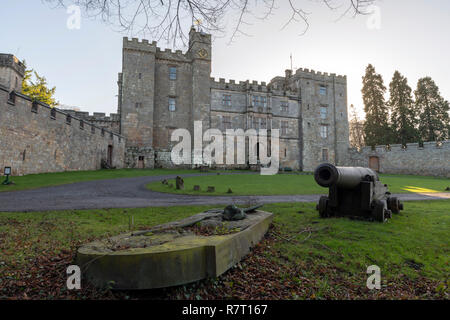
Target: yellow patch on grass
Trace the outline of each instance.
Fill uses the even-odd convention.
[[[411,186],[406,186],[405,188],[401,188],[404,190],[415,193],[435,193],[439,192],[439,191],[431,189],[417,187]]]

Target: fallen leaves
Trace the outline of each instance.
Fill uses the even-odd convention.
[[[82,281],[82,289],[70,291],[66,287],[66,268],[73,263],[78,245],[94,239],[79,240],[75,235],[69,246],[53,238],[43,237],[33,242],[28,238],[32,232],[12,218],[8,223],[18,229],[11,233],[8,242],[0,242],[0,299],[220,299],[340,299],[448,299],[448,282],[438,281],[419,276],[413,279],[405,275],[400,275],[396,278],[383,280],[381,290],[369,290],[366,286],[366,273],[353,274],[317,257],[313,259],[292,259],[279,246],[286,243],[286,239],[297,239],[293,245],[301,245],[305,241],[311,241],[309,236],[320,229],[307,228],[293,234],[285,234],[276,227],[272,225],[264,239],[254,247],[244,259],[217,279],[208,279],[182,286],[153,290],[128,292],[93,288],[87,281]],[[215,230],[196,228],[196,232],[206,235],[210,234]],[[17,253],[18,249],[24,251],[19,260]],[[338,254],[321,243],[322,248],[331,250],[339,258]],[[52,224],[46,223],[46,229],[53,228]],[[417,265],[413,260],[405,263]]]

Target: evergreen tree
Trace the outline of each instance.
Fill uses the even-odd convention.
[[[34,100],[40,101],[52,107],[56,106],[58,103],[54,97],[56,87],[50,88],[48,86],[46,78],[41,76],[35,71],[32,69],[26,69],[24,77],[22,84],[22,93],[28,96]],[[34,74],[35,80],[32,79]]]
[[[350,143],[351,147],[355,148],[360,149],[364,146],[365,137],[364,132],[364,121],[358,119],[356,109],[352,103],[350,106],[349,129],[349,135]]]
[[[416,104],[419,111],[419,129],[422,141],[438,141],[450,138],[449,102],[443,99],[435,82],[430,77],[426,77],[419,79],[416,92],[415,90]]]
[[[384,95],[386,91],[381,74],[376,73],[375,69],[370,63],[366,69],[365,75],[363,78],[363,86],[362,91],[364,107],[366,118],[364,125],[365,141],[366,145],[374,146],[377,145],[390,143],[390,137],[388,119],[388,109],[385,103]]]
[[[417,115],[416,108],[413,102],[412,95],[411,96],[412,91],[407,82],[407,78],[403,76],[397,71],[395,71],[394,75],[389,87],[390,94],[390,98],[387,105],[390,107],[391,115],[391,124],[392,142],[406,145],[406,143],[417,142],[418,140],[418,133],[416,128],[417,120]]]

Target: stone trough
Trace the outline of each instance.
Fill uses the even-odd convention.
[[[147,289],[167,287],[185,284],[210,277],[216,277],[222,274],[238,262],[249,253],[251,247],[260,241],[267,231],[272,220],[273,213],[256,210],[251,213],[247,213],[246,218],[236,221],[224,221],[220,212],[204,212],[182,220],[154,227],[149,230],[123,234],[99,241],[92,242],[81,247],[77,254],[77,264],[82,268],[82,276],[96,286],[101,287],[109,286],[115,289]]]

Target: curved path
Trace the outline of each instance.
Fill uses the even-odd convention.
[[[180,195],[150,191],[145,187],[148,183],[165,179],[173,179],[177,175],[165,175],[163,176],[153,176],[90,181],[22,191],[0,192],[0,212],[11,211],[15,212],[24,211],[38,211],[61,210],[116,208],[131,208],[157,206],[196,205],[211,205],[235,203],[244,204],[250,201],[260,203],[295,202],[317,202],[321,195],[284,195],[262,196],[208,196]],[[425,200],[450,199],[450,193],[416,194],[411,193],[395,195],[402,200]],[[186,174],[182,177],[209,175],[207,174]]]

